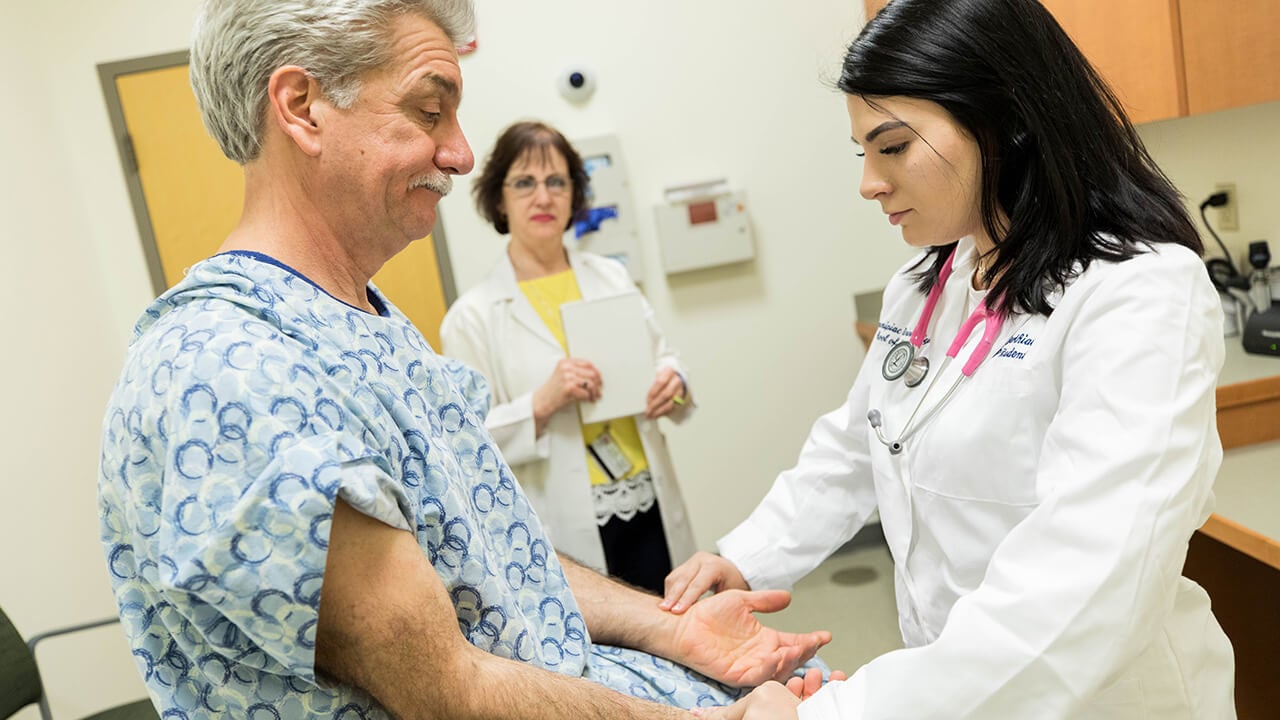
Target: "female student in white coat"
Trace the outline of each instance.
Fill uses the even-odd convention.
[[[485,421],[557,548],[591,567],[660,594],[669,569],[694,553],[694,542],[666,444],[656,422],[661,416],[682,423],[694,408],[677,355],[668,346],[646,301],[645,309],[656,368],[644,415],[591,424],[580,423],[577,403],[597,400],[606,392],[597,369],[586,359],[567,356],[559,314],[560,303],[637,291],[622,265],[611,259],[565,249],[563,233],[586,206],[588,176],[579,155],[558,130],[537,122],[520,122],[503,131],[473,189],[479,211],[500,233],[512,235],[507,249],[486,280],[460,297],[449,310],[440,329],[444,354],[470,364],[489,381],[494,404]]]
[[[875,658],[843,682],[794,681],[800,699],[773,682],[734,706],[704,713],[706,718],[1116,720],[1234,718],[1232,650],[1201,587],[1181,576],[1189,538],[1211,513],[1213,480],[1222,456],[1215,423],[1215,380],[1223,358],[1221,306],[1198,254],[1202,246],[1177,193],[1146,152],[1115,98],[1046,10],[1035,0],[892,0],[850,44],[838,83],[846,98],[854,141],[865,155],[860,194],[877,203],[918,254],[888,281],[878,333],[843,407],[817,420],[794,468],[783,473],[747,520],[719,542],[720,556],[700,553],[670,576],[664,606],[679,613],[707,589],[788,587],[851,537],[877,508],[892,556],[904,649]]]

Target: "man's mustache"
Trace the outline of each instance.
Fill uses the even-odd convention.
[[[442,196],[446,196],[451,192],[453,184],[452,177],[442,172],[435,172],[421,177],[413,181],[411,185],[411,189],[424,187],[437,193]]]

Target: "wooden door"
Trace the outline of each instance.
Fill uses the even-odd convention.
[[[118,98],[112,117],[125,146],[123,156],[156,293],[162,292],[182,278],[186,268],[214,253],[239,219],[243,203],[243,174],[239,165],[227,159],[205,130],[189,83],[186,53],[101,66],[100,70],[110,106]],[[388,262],[372,280],[403,311],[436,349],[440,348],[439,325],[454,294],[445,246],[438,232],[414,243]]]

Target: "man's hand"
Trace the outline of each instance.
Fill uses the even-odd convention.
[[[752,591],[730,590],[698,602],[685,614],[677,616],[672,647],[675,660],[708,676],[737,687],[754,686],[769,680],[785,681],[801,665],[813,657],[819,648],[831,641],[830,631],[818,631],[800,634],[782,632],[763,626],[752,612],[774,612],[784,608],[790,603],[790,593],[780,590]]]
[[[732,705],[727,707],[693,710],[694,714],[704,720],[795,720],[798,716],[796,708],[801,701],[785,687],[777,682],[769,682],[757,688],[744,698]]]
[[[771,679],[784,680],[832,639],[827,630],[800,634],[780,632],[762,625],[752,613],[778,611],[789,605],[790,593],[780,590],[757,591],[729,590],[699,602],[683,614],[676,615],[659,609],[653,596],[612,581],[560,554],[560,562],[578,603],[593,641],[636,649],[672,660],[717,680],[735,686],[754,686]]]
[[[748,590],[749,586],[736,566],[730,561],[720,556],[705,552],[699,551],[671,572],[665,580],[665,589],[664,598],[658,607],[679,615],[695,604],[707,590],[718,593],[729,589]]]

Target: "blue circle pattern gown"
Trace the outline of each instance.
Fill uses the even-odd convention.
[[[99,490],[101,529],[113,589],[137,665],[154,702],[166,718],[385,718],[389,715],[365,692],[318,679],[314,662],[316,628],[331,516],[336,497],[388,525],[412,532],[451,595],[461,632],[472,644],[493,654],[591,680],[627,694],[681,707],[726,704],[742,694],[676,664],[636,651],[593,644],[553,549],[519,485],[483,425],[489,396],[482,376],[435,353],[406,317],[370,287],[370,298],[381,314],[372,316],[331,297],[304,277],[266,256],[234,251],[205,260],[148,308],[141,319],[104,421]]]

